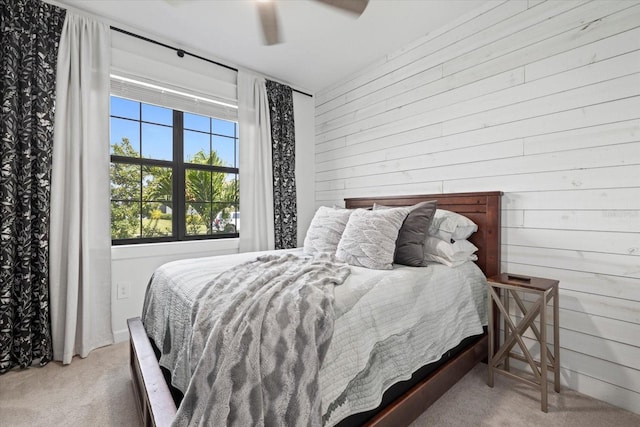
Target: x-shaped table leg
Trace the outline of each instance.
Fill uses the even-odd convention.
[[[515,301],[524,315],[528,314],[528,311],[525,306],[521,299],[515,291],[511,291]],[[554,365],[555,361],[554,356],[551,351],[547,345],[544,346],[547,352],[547,358],[550,364]],[[530,326],[538,341],[541,342],[541,336],[539,331],[534,322],[531,322]],[[545,304],[548,301],[544,301]]]
[[[521,334],[528,329],[539,312],[542,302],[544,298],[537,301],[517,326],[511,319],[499,296],[493,288],[489,288],[493,299],[503,316],[511,332],[509,336],[499,351],[494,356],[490,362],[492,368],[495,368],[505,356],[508,357],[508,353],[517,342],[523,352],[527,361],[531,367],[537,381],[541,382],[541,374],[536,364],[527,347],[521,337]]]

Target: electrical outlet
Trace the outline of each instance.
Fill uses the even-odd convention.
[[[130,292],[130,282],[119,282],[117,286],[117,299],[125,299],[129,298]]]

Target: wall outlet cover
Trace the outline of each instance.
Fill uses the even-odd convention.
[[[125,299],[129,298],[130,292],[130,283],[128,282],[119,282],[117,286],[117,299]]]

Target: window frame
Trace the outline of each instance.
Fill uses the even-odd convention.
[[[130,157],[110,154],[110,164],[123,164],[140,166],[141,172],[145,166],[153,166],[166,167],[172,169],[172,236],[126,238],[122,239],[111,239],[112,246],[156,243],[239,238],[239,230],[232,233],[224,232],[209,234],[187,234],[186,214],[187,210],[185,193],[186,181],[186,169],[196,169],[215,173],[235,174],[238,180],[239,174],[239,167],[220,166],[185,162],[184,157],[184,112],[171,107],[160,107],[170,109],[172,113],[173,122],[172,126],[147,121],[142,119],[142,104],[155,105],[147,102],[133,99],[110,93],[110,97],[115,97],[132,100],[139,103],[139,120],[110,114],[110,118],[129,120],[140,123],[139,132],[140,144],[142,148],[142,125],[146,124],[166,126],[172,128],[172,146],[173,160],[152,159],[143,157]],[[234,146],[239,148],[238,140],[238,122],[233,120],[235,124],[234,131]],[[140,199],[135,201],[140,203],[142,214],[142,205],[144,201],[142,196],[143,188],[141,175]],[[215,134],[212,128],[208,133],[211,137],[220,136],[230,138],[229,135]],[[222,118],[206,115],[210,119],[233,121],[226,118]],[[234,148],[235,160],[238,164],[238,151]],[[239,196],[235,203],[239,213]],[[125,201],[110,198],[110,202],[117,201]],[[142,218],[140,224],[142,232]]]

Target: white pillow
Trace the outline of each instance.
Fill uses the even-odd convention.
[[[320,252],[327,252],[335,254],[337,247],[345,228],[349,218],[353,211],[348,209],[340,208],[334,208],[322,206],[315,213],[305,237],[303,252],[308,255]]]
[[[455,261],[451,261],[445,258],[433,255],[428,255],[429,260],[425,255],[425,260],[432,262],[434,262],[445,265],[449,267],[456,267],[461,265],[469,261],[475,261],[479,258],[474,254],[469,257],[468,259]]]
[[[381,210],[374,210],[356,209],[350,217],[336,251],[336,258],[351,265],[364,267],[372,269],[392,269],[397,238],[401,227],[409,212],[408,208],[393,208]]]
[[[466,239],[478,229],[477,225],[467,217],[451,211],[441,209],[437,209],[435,213],[429,229],[429,235],[437,237],[448,242]]]
[[[467,240],[458,240],[452,243],[442,240],[432,236],[428,236],[425,242],[425,260],[438,262],[446,265],[453,266],[458,265],[470,260],[477,260],[475,253],[478,249],[477,247]]]

